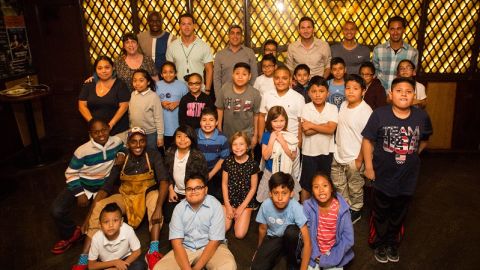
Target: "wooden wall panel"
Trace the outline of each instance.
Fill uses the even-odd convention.
[[[455,108],[455,104],[457,85],[455,82],[429,82],[427,85],[427,105],[426,109],[431,119],[434,131],[433,135],[430,138],[428,147],[431,149],[450,149],[452,145],[452,136],[453,124]]]

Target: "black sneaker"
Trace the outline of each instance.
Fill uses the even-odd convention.
[[[361,211],[350,210],[351,216],[352,224],[354,224],[360,220],[361,218]]]
[[[377,247],[374,252],[374,256],[377,261],[381,263],[387,263],[389,261],[387,255],[387,253],[385,247]]]
[[[386,248],[386,252],[388,260],[388,261],[393,262],[398,262],[399,260],[398,248],[394,247],[391,246]]]

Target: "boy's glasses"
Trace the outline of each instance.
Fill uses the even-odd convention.
[[[199,186],[192,188],[193,187],[189,187],[185,188],[185,191],[189,193],[194,192],[198,192],[205,188],[205,186]]]
[[[105,134],[109,132],[109,130],[107,127],[106,129],[96,130],[92,130],[88,131],[93,135],[96,135],[97,136],[101,134]]]
[[[201,85],[201,82],[188,82],[188,86],[197,86]]]

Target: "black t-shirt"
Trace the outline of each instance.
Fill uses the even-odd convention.
[[[129,102],[131,95],[125,83],[121,79],[116,79],[109,92],[104,97],[99,97],[96,93],[96,84],[95,82],[84,84],[79,95],[79,100],[83,101],[87,101],[87,106],[93,117],[105,120],[108,123],[113,117],[117,111],[121,102]],[[127,111],[112,129],[110,134],[114,135],[127,130],[129,128],[128,111]]]
[[[208,95],[202,92],[196,99],[190,92],[181,98],[179,105],[179,125],[188,125],[195,129],[200,128],[200,116],[202,111],[206,106],[214,110],[216,108],[213,102]]]
[[[427,140],[433,131],[430,119],[426,112],[412,106],[410,115],[405,119],[401,119],[395,116],[392,110],[392,106],[385,106],[376,109],[370,117],[362,133],[363,136],[373,142],[374,146],[373,159],[373,164],[375,175],[374,187],[389,196],[395,197],[401,195],[413,195],[416,186],[420,165],[420,159],[418,155],[418,149],[421,140]]]

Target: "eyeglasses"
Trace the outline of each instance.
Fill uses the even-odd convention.
[[[188,86],[197,86],[201,85],[201,82],[188,82]]]
[[[189,193],[194,192],[198,192],[205,188],[205,186],[197,186],[193,188],[191,187],[189,187],[185,188],[185,191]]]
[[[93,135],[96,135],[97,136],[101,134],[105,134],[109,132],[109,130],[107,127],[106,129],[96,130],[92,130],[88,131]]]

